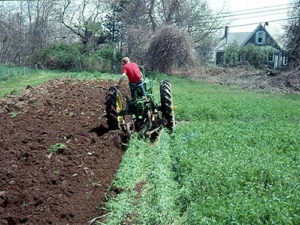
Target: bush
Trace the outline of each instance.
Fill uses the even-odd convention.
[[[264,47],[264,48],[251,44],[245,45],[247,46],[240,47],[237,42],[234,42],[225,47],[224,56],[223,60],[225,61],[225,64],[235,65],[240,64],[248,64],[257,68],[259,68],[266,64],[266,60],[269,53],[269,52],[273,52],[272,47]]]
[[[33,63],[38,64],[41,68],[54,69],[61,69],[65,70],[79,68],[80,66],[80,58],[81,54],[79,50],[79,45],[77,44],[70,45],[62,44],[53,44],[46,48],[45,49],[36,51],[33,57]]]
[[[249,44],[241,48],[239,53],[240,55],[244,55],[245,59],[245,61],[252,65],[256,67],[258,67],[262,66],[265,62],[266,58],[268,54],[260,47],[253,44]]]
[[[237,42],[232,42],[234,43],[230,44],[227,46],[225,48],[223,61],[227,64],[233,64],[237,62],[238,60],[240,49],[240,48]]]
[[[114,49],[114,44],[108,44],[103,46],[97,50],[93,52],[84,53],[84,49],[81,43],[73,43],[72,45],[60,44],[54,44],[44,49],[36,51],[33,58],[33,63],[39,65],[43,69],[51,69],[74,70],[81,70],[94,71],[92,70],[109,71],[114,70],[116,64],[121,61],[122,55]]]
[[[158,31],[154,36],[150,42],[150,45],[146,54],[145,61],[148,69],[153,71],[169,73],[174,69],[195,64],[195,58],[193,50],[192,43],[188,35],[182,31],[174,27],[165,27]]]
[[[111,71],[116,72],[118,69],[120,65],[121,59],[124,57],[121,52],[115,50],[115,43],[111,43],[104,46],[95,52],[96,55],[101,59],[103,66],[107,67],[109,66],[111,67],[105,70],[107,71]]]

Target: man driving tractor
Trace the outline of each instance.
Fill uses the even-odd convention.
[[[130,90],[132,99],[135,100],[136,98],[134,90],[136,87],[140,88],[141,92],[142,95],[144,99],[148,99],[147,98],[145,90],[143,83],[143,78],[142,73],[139,67],[136,63],[132,62],[129,61],[131,60],[127,57],[124,57],[122,60],[123,65],[121,77],[119,81],[118,86],[122,83],[126,75],[128,77]]]

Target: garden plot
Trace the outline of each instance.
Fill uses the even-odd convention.
[[[105,201],[105,192],[110,185],[119,166],[123,153],[122,149],[115,144],[107,127],[105,116],[105,97],[108,87],[114,85],[113,81],[81,81],[67,78],[53,80],[35,88],[28,86],[26,90],[20,93],[14,92],[0,100],[0,224],[85,224],[91,219],[99,215],[99,203]]]

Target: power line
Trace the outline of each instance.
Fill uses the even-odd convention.
[[[289,8],[293,6],[289,6],[286,4],[282,4],[280,5],[268,6],[256,8],[241,10],[229,12],[227,12],[216,14],[217,15],[221,15],[225,14],[226,16],[226,14],[237,13],[250,11],[257,10],[269,9],[272,8],[285,6]],[[291,5],[293,4],[292,2]]]
[[[252,12],[245,13],[233,14],[224,16],[220,16],[212,17],[213,18],[223,18],[232,17],[239,16],[248,15],[255,14],[259,14],[267,12],[278,11],[286,10],[292,7],[287,7],[285,8],[273,9],[260,11]]]
[[[294,18],[289,18],[274,20],[270,20],[262,22],[251,23],[245,24],[236,25],[228,26],[229,28],[236,27],[247,26],[252,25],[256,25],[260,23],[269,22],[275,22],[289,20],[296,19],[300,19],[300,17],[292,17]],[[224,27],[219,27],[215,28],[212,28],[212,30],[215,30],[224,29]]]
[[[248,17],[235,17],[226,19],[226,21],[230,21],[231,19],[234,20],[240,20],[253,18],[257,18],[257,16],[250,16]],[[263,17],[277,15],[282,15],[287,13],[283,12],[281,13],[275,13],[263,15],[260,15],[260,17]]]
[[[223,15],[225,16],[219,15],[222,13],[218,14],[213,15],[215,16],[209,15],[205,15],[201,18],[214,19],[222,19],[230,17],[234,17],[248,15],[255,14],[253,15],[257,14],[261,14],[263,13],[277,11],[279,15],[279,11],[288,10],[288,9],[292,9],[292,7],[286,7],[284,8],[273,9],[265,10],[256,11],[252,12],[242,13],[227,15]],[[263,16],[261,15],[257,15],[254,17],[259,16]],[[236,12],[238,12],[237,10]]]

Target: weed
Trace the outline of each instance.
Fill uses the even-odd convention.
[[[53,172],[55,175],[59,175],[61,173],[59,171],[55,171]]]
[[[55,154],[59,152],[62,152],[67,149],[67,146],[65,144],[61,143],[57,143],[55,144],[51,146],[50,145],[49,151],[51,154]]]
[[[9,94],[14,95],[21,96],[21,95],[18,91],[14,90]]]
[[[12,118],[17,116],[19,113],[15,112],[11,112],[8,114],[10,114]]]
[[[23,200],[22,205],[24,207],[28,205],[31,205],[33,203],[24,201]]]
[[[20,161],[21,163],[26,161],[27,158],[26,157],[22,157],[19,159],[19,163]]]

